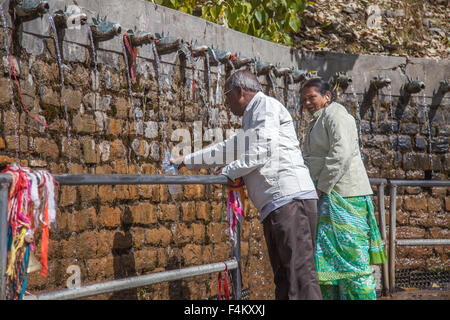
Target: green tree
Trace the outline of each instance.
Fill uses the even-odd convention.
[[[301,20],[300,15],[305,9],[307,4],[307,0],[219,0],[215,1],[201,0],[148,0],[155,3],[181,11],[190,14],[198,16],[202,18],[228,27],[241,32],[270,41],[287,45],[292,45],[292,39],[290,34],[298,31],[301,25]]]

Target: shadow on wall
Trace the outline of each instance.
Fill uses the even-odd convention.
[[[359,56],[355,54],[345,54],[329,52],[314,52],[291,49],[292,56],[297,65],[300,70],[312,70],[317,71],[318,76],[327,81],[338,72],[347,72],[352,70]]]
[[[174,281],[169,281],[169,300],[181,300],[190,299],[191,295],[189,287],[185,284],[184,280],[178,280]],[[169,258],[166,270],[172,270],[179,269],[183,268],[182,264],[183,264],[179,257],[174,256],[174,257]]]
[[[133,252],[132,251],[133,239],[131,231],[131,227],[133,221],[131,213],[129,212],[125,212],[121,220],[121,231],[117,231],[114,236],[112,251],[113,259],[114,279],[119,279],[137,276],[135,261]],[[138,288],[131,289],[114,292],[109,299],[112,300],[138,300]]]
[[[131,230],[133,219],[131,212],[127,209],[122,216],[120,229],[114,234],[113,246],[111,251],[113,256],[114,279],[120,279],[137,276],[136,265],[133,250],[133,238]],[[169,300],[183,300],[191,298],[191,293],[189,287],[185,284],[184,280],[178,280],[169,282]],[[139,300],[139,288],[134,288],[115,292],[110,296],[109,300]],[[167,265],[165,267],[166,271],[184,268],[184,262],[179,257],[175,256],[168,259]]]

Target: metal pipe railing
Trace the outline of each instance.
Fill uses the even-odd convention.
[[[140,184],[144,185],[157,184],[226,184],[228,180],[226,176],[220,175],[150,175],[128,174],[64,174],[60,175],[54,175],[55,179],[62,185],[131,185]]]
[[[397,185],[391,185],[390,194],[390,221],[389,228],[390,226],[389,233],[390,231],[389,240],[389,260],[388,258],[389,266],[389,292],[393,292],[395,285],[395,253],[396,231],[396,205]]]
[[[390,221],[389,251],[389,282],[390,292],[393,292],[395,285],[395,269],[396,263],[395,259],[396,253],[396,245],[445,245],[450,244],[450,240],[444,239],[416,239],[396,240],[396,225],[397,187],[402,186],[438,187],[443,187],[450,186],[450,180],[442,180],[438,181],[428,180],[390,180]]]
[[[450,239],[404,239],[400,240],[397,240],[396,245],[399,246],[418,246],[425,245],[423,246],[432,245],[450,245]]]
[[[386,224],[385,203],[384,199],[385,193],[385,187],[387,183],[387,179],[369,179],[371,184],[378,185],[378,189],[377,196],[378,203],[379,225],[380,232],[385,248],[385,252],[387,251],[386,244],[387,246],[386,228]],[[389,291],[389,275],[388,264],[384,263],[382,266],[382,274],[383,284],[382,295]]]
[[[25,300],[64,300],[88,297],[111,292],[146,286],[163,282],[171,281],[218,272],[224,271],[226,267],[230,270],[235,270],[239,268],[238,262],[234,259],[223,262],[197,266],[145,275],[114,280],[85,286],[77,288],[67,289],[45,293],[34,296],[27,296]]]
[[[232,244],[232,259],[223,263],[218,263],[187,268],[130,278],[115,280],[73,289],[64,290],[46,293],[36,296],[37,299],[72,299],[86,297],[118,290],[129,289],[160,282],[176,280],[197,275],[202,275],[225,270],[225,263],[232,274],[232,280],[235,299],[240,299],[242,294],[241,270],[240,232],[241,228],[239,221],[234,230],[235,239]],[[65,174],[61,175],[54,175],[56,181],[61,185],[126,185],[141,184],[145,185],[154,184],[226,184],[228,181],[227,177],[220,175],[209,176],[205,175],[140,175],[106,174],[102,175],[86,174]],[[9,185],[12,181],[11,175],[6,174],[0,174],[0,276],[0,300],[5,300],[6,282],[5,272],[7,257],[7,212]]]
[[[450,180],[442,181],[418,180],[414,181],[402,180],[390,180],[375,178],[370,178],[370,183],[379,186],[377,195],[378,199],[380,232],[383,240],[386,245],[386,224],[384,195],[384,188],[389,183],[391,187],[390,194],[390,230],[389,253],[389,265],[383,264],[383,272],[384,286],[386,290],[392,291],[395,285],[395,245],[416,245],[449,244],[449,240],[437,239],[424,239],[396,240],[396,204],[397,186],[421,186],[425,187],[438,186],[450,186]],[[57,182],[61,185],[103,185],[162,184],[227,184],[227,177],[220,175],[211,176],[201,175],[180,175],[176,176],[166,175],[135,175],[113,174],[96,175],[92,174],[63,174],[54,176]],[[5,286],[6,282],[5,273],[7,254],[7,207],[9,186],[12,180],[8,174],[0,174],[0,286],[0,299],[5,299]],[[64,297],[69,297],[73,294],[77,294],[77,297],[81,297],[82,292],[90,295],[95,288],[103,290],[115,291],[117,287],[128,289],[141,286],[141,281],[147,282],[174,276],[175,275],[163,273],[138,277],[134,277],[131,282],[124,279],[110,281],[100,284],[91,285],[84,291],[75,291],[83,288],[58,291],[58,294],[46,293],[37,297],[47,299],[51,297],[60,299]],[[228,268],[232,271],[233,285],[236,300],[241,298],[241,269],[240,246],[240,233],[241,227],[239,223],[235,230],[235,240],[232,246],[232,255],[233,259],[227,262]],[[193,267],[204,271],[209,270],[216,270],[216,264]],[[176,277],[186,274],[191,274],[191,268],[175,270],[169,272],[178,272]],[[126,284],[133,286],[126,288]],[[223,262],[219,264],[224,268]]]
[[[411,186],[430,187],[443,187],[450,186],[450,180],[389,180],[389,184],[392,186]]]
[[[9,189],[10,183],[0,180],[0,300],[6,300],[6,272],[7,254],[8,250],[7,245],[8,229],[8,225],[7,214]]]

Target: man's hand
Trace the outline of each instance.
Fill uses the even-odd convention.
[[[233,185],[233,181],[226,176],[225,175],[223,176],[227,177],[227,184],[226,185],[230,187]]]
[[[184,156],[179,156],[179,157],[170,161],[171,166],[172,164],[176,164],[178,168],[180,168],[184,166]]]

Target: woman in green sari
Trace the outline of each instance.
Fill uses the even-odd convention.
[[[333,101],[333,91],[328,83],[320,79],[311,79],[304,83],[301,90],[302,104],[313,117],[308,126],[303,152],[305,162],[308,166],[319,195],[317,232],[315,252],[315,263],[318,274],[318,279],[324,299],[359,300],[375,300],[376,295],[372,264],[383,264],[386,260],[384,246],[376,223],[371,196],[373,192],[360,154],[358,134],[355,121],[344,106]]]

